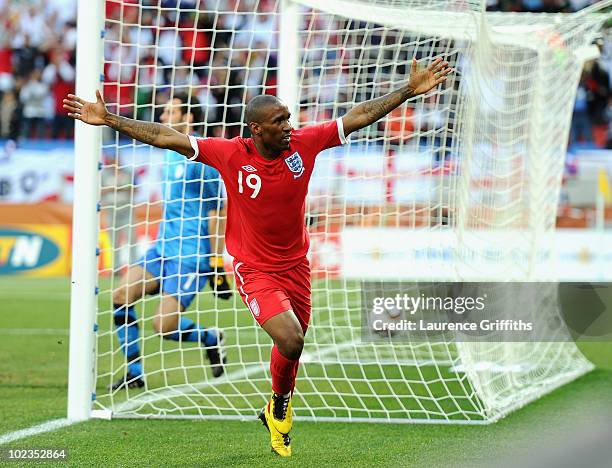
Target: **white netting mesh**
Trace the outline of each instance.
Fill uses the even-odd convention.
[[[256,94],[295,89],[296,125],[301,126],[341,116],[355,104],[396,89],[406,81],[413,56],[425,63],[440,55],[456,70],[443,87],[405,103],[378,123],[353,134],[349,146],[324,152],[318,159],[308,198],[308,221],[312,237],[313,313],[296,390],[295,412],[299,417],[413,421],[491,421],[591,369],[573,343],[362,343],[360,336],[360,280],[530,280],[546,278],[547,238],[552,233],[574,95],[582,64],[580,52],[589,45],[604,18],[593,13],[553,16],[484,14],[484,1],[299,1],[295,37],[279,37],[280,1],[193,0],[168,9],[153,2],[108,1],[106,22],[104,95],[110,108],[125,115],[157,121],[167,100],[184,90],[199,98],[204,115],[198,130],[209,136],[239,136],[245,103]],[[215,298],[206,287],[185,314],[203,326],[224,328],[229,358],[226,376],[215,380],[198,344],[169,341],[151,331],[159,297],[149,296],[136,305],[146,388],[109,392],[106,386],[126,373],[126,359],[115,339],[111,298],[127,263],[136,261],[155,237],[156,225],[164,211],[161,171],[169,167],[161,151],[107,134],[103,150],[108,160],[103,173],[104,212],[110,215],[102,226],[103,258],[97,340],[97,408],[111,409],[118,417],[252,417],[270,392],[269,360],[270,340],[256,325],[236,294],[228,303]],[[299,43],[293,83],[278,83],[284,43]]]

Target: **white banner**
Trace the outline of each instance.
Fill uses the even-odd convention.
[[[8,144],[0,150],[0,202],[16,204],[25,203],[36,203],[53,200],[67,203],[71,203],[73,199],[74,145],[67,143],[30,143],[20,147]],[[164,162],[163,150],[150,147],[135,147],[127,145],[127,148],[121,149],[119,161],[121,166],[132,171],[137,189],[134,193],[133,203],[160,200],[162,196],[161,189],[161,173]],[[103,151],[103,159],[108,162],[114,159],[114,149],[110,151]]]
[[[63,185],[62,162],[66,160],[65,153],[61,150],[42,151],[22,150],[5,153],[0,160],[0,201],[10,203],[35,203],[47,200],[60,200]],[[70,174],[73,169],[69,168]]]
[[[480,231],[467,232],[460,243],[454,232],[447,230],[434,231],[424,230],[377,228],[344,228],[338,245],[342,277],[354,279],[379,279],[448,281],[458,279],[500,281],[525,278],[530,253],[527,247],[529,240],[525,233]],[[552,242],[549,261],[537,262],[540,266],[531,279],[538,280],[581,281],[612,281],[612,231],[597,232],[585,229],[558,229],[548,242]],[[460,262],[456,251],[459,244],[461,251]]]

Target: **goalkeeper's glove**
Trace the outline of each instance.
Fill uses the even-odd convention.
[[[209,279],[210,286],[214,294],[221,299],[228,300],[232,295],[231,287],[228,281],[224,268],[223,258],[220,256],[214,256],[210,258],[210,266],[213,272]]]

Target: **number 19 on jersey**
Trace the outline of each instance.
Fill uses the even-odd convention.
[[[250,194],[250,198],[256,198],[260,191],[262,182],[260,177],[256,174],[250,174],[246,175],[245,184],[254,191]],[[244,193],[243,180],[243,172],[238,170],[238,189],[239,193]]]

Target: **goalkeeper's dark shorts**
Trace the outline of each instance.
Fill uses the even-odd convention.
[[[209,265],[205,262],[193,263],[185,259],[167,258],[162,257],[158,248],[153,245],[137,263],[157,279],[160,281],[160,291],[168,295],[175,297],[186,310],[196,296],[198,292],[206,286],[211,273]],[[203,265],[199,268],[198,269],[198,265]]]
[[[304,332],[308,328],[311,312],[311,286],[310,265],[306,257],[300,263],[291,269],[280,272],[263,272],[234,259],[234,269],[236,285],[243,301],[246,305],[257,322],[261,325],[272,317],[285,311],[292,310],[296,316]]]

